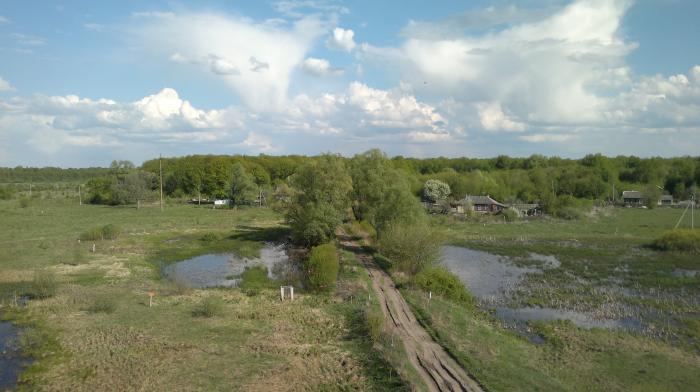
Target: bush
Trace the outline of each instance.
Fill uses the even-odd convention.
[[[102,238],[105,239],[109,240],[113,240],[117,239],[121,232],[121,231],[119,227],[113,224],[109,224],[104,226],[103,226],[101,230],[102,232]]]
[[[42,299],[53,297],[57,293],[58,283],[55,274],[49,270],[36,270],[34,274],[33,280],[28,294],[31,298]]]
[[[216,241],[220,239],[220,237],[218,234],[214,233],[205,233],[200,239],[201,241],[206,242],[211,242]]]
[[[339,269],[339,262],[336,247],[332,244],[326,244],[313,247],[306,263],[307,285],[309,289],[319,291],[328,291],[334,288],[336,282]]]
[[[442,241],[442,235],[427,225],[393,225],[381,235],[379,242],[379,248],[382,254],[390,259],[395,267],[404,272],[414,275],[424,268],[433,265],[439,258]]]
[[[509,222],[517,221],[520,217],[518,212],[515,209],[509,208],[502,211],[502,214],[506,221]]]
[[[581,210],[574,207],[563,207],[555,211],[555,216],[562,219],[569,220],[577,220],[583,218],[583,213]]]
[[[95,299],[94,301],[86,310],[91,313],[113,313],[117,307],[117,303],[111,298],[106,296],[102,296]]]
[[[384,316],[381,310],[369,307],[365,308],[363,316],[367,330],[368,335],[373,342],[378,342],[381,336],[382,329],[384,322]]]
[[[688,229],[676,229],[665,232],[653,242],[652,247],[658,250],[665,251],[683,251],[687,252],[700,253],[700,231]]]
[[[14,196],[14,190],[9,187],[4,186],[6,187],[0,187],[0,200],[9,200],[13,198]]]
[[[80,239],[86,241],[94,241],[106,239],[112,240],[117,239],[121,232],[121,231],[117,226],[112,224],[109,224],[102,227],[92,228],[88,230],[80,235]]]
[[[201,317],[210,318],[218,315],[222,312],[223,308],[223,303],[220,298],[211,297],[207,297],[194,307],[191,314],[195,317]]]
[[[451,272],[447,268],[439,266],[426,268],[414,276],[412,283],[417,286],[426,291],[431,291],[447,299],[472,306],[475,304],[474,299],[462,282]]]
[[[21,197],[19,200],[19,206],[22,208],[28,208],[31,202],[29,198],[25,197]]]

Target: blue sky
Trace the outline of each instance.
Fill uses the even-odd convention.
[[[392,155],[424,156],[527,156],[535,153],[571,157],[594,153],[652,156],[697,155],[700,132],[700,2],[689,0],[590,0],[403,2],[289,0],[266,2],[93,1],[39,2],[3,2],[0,6],[0,165],[67,166],[107,165],[112,159],[130,159],[137,163],[161,154],[168,156],[201,153],[230,154],[315,154],[328,151],[351,155],[377,146]]]

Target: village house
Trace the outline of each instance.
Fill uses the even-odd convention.
[[[502,211],[508,208],[507,206],[493,199],[489,195],[483,196],[471,196],[467,195],[460,203],[462,206],[461,211],[458,206],[458,212],[465,212],[464,211],[464,206],[471,205],[471,210],[476,212],[483,213],[497,213]]]
[[[643,193],[638,191],[623,191],[622,195],[625,206],[632,207],[640,207],[646,205],[647,200]]]
[[[661,195],[657,204],[657,205],[662,206],[667,206],[669,207],[674,205],[674,200],[672,195]]]

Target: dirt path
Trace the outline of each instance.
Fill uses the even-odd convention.
[[[430,391],[483,391],[480,385],[466,373],[464,369],[439,345],[432,338],[425,330],[415,317],[410,308],[394,284],[390,276],[376,265],[371,255],[366,252],[354,241],[347,237],[341,237],[341,243],[347,250],[352,251],[365,266],[371,279],[374,291],[379,301],[388,326],[392,333],[401,338],[410,362],[420,375]]]

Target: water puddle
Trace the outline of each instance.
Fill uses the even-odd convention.
[[[21,355],[18,344],[20,329],[9,322],[0,321],[0,390],[2,391],[15,389],[18,377],[23,370],[31,363],[31,359]]]
[[[202,255],[168,265],[163,268],[162,273],[167,278],[181,283],[189,287],[199,288],[214,287],[236,287],[240,280],[238,276],[247,268],[258,266],[263,266],[267,268],[269,279],[282,279],[290,273],[292,267],[284,244],[266,244],[260,251],[260,258],[245,258],[232,253],[226,253]]]

